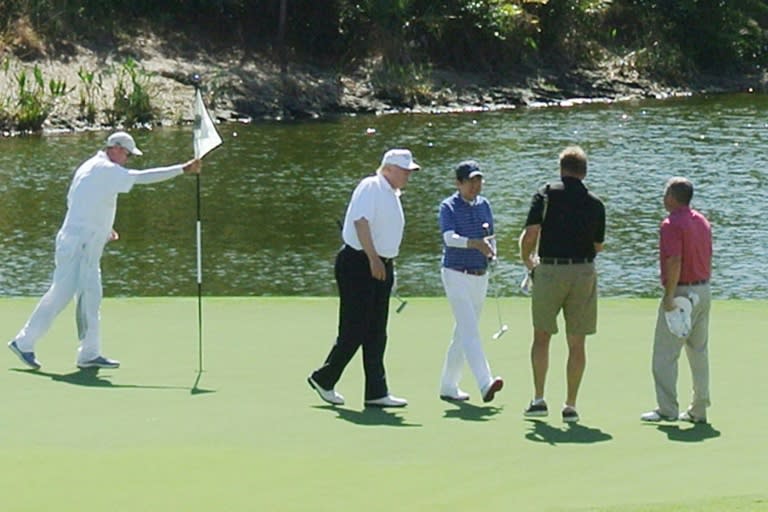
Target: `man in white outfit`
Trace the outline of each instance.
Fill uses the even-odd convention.
[[[36,370],[42,367],[34,352],[36,343],[48,330],[56,317],[72,299],[76,299],[76,320],[79,342],[79,348],[76,363],[79,368],[118,368],[120,362],[104,357],[101,352],[100,323],[100,306],[102,295],[100,261],[105,244],[119,237],[113,229],[118,193],[128,193],[135,184],[150,184],[170,179],[183,174],[199,174],[202,161],[195,159],[182,164],[139,171],[125,168],[130,155],[142,155],[131,135],[125,132],[116,132],[108,137],[105,148],[79,166],[74,175],[67,197],[67,213],[56,238],[55,267],[52,283],[33,311],[27,322],[8,346],[26,366]]]
[[[500,377],[493,377],[482,347],[479,329],[479,318],[486,295],[488,284],[487,268],[489,260],[496,255],[492,236],[494,224],[490,203],[481,194],[483,175],[477,162],[469,160],[460,163],[455,169],[457,192],[440,202],[439,223],[444,245],[441,272],[444,288],[455,318],[454,332],[446,356],[441,378],[440,397],[445,400],[463,401],[469,399],[469,394],[458,388],[465,359],[472,371],[484,402],[493,400],[495,393],[502,389],[503,381]]]

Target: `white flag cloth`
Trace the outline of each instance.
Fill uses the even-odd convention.
[[[194,110],[194,127],[193,132],[194,154],[196,159],[201,159],[212,150],[222,144],[222,140],[216,129],[214,124],[203,102],[200,89],[197,89]]]

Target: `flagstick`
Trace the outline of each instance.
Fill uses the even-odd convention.
[[[202,250],[201,227],[201,186],[200,175],[196,174],[196,192],[197,214],[196,226],[197,264],[197,281],[198,303],[198,356],[199,361],[198,368],[198,373],[203,373],[203,344],[202,339],[203,335],[202,324]]]
[[[193,144],[195,152],[195,158],[201,159],[207,154],[222,144],[222,140],[204,104],[200,88],[200,76],[195,74],[192,78],[195,89],[195,127],[193,131]],[[203,392],[197,386],[203,371],[203,339],[202,316],[202,233],[201,210],[201,182],[200,177],[198,173],[196,190],[197,210],[196,235],[197,255],[198,312],[198,344],[199,360],[197,379],[192,390],[193,394]]]
[[[202,240],[201,233],[202,229],[201,222],[201,185],[200,174],[196,174],[196,262],[197,266],[198,322],[198,377],[194,387],[196,387],[203,369],[203,343],[202,314]],[[200,75],[194,75],[193,80],[196,97],[200,92]]]

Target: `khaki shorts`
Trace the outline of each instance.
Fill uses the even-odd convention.
[[[582,264],[556,265],[542,264],[536,267],[534,274],[534,283],[532,295],[532,318],[534,328],[552,334],[558,333],[557,316],[562,308],[565,324],[566,335],[587,335],[596,333],[597,315],[597,276],[594,263],[584,263]]]

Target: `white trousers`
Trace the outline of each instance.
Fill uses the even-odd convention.
[[[49,329],[57,316],[74,297],[76,301],[76,320],[79,343],[77,362],[85,362],[101,355],[100,324],[100,306],[102,298],[102,290],[100,262],[107,236],[89,230],[75,229],[59,230],[56,238],[55,263],[52,284],[40,300],[26,323],[16,336],[15,340],[19,349],[25,352],[34,352],[36,343]]]
[[[445,291],[453,312],[455,322],[452,339],[448,348],[442,373],[440,391],[441,395],[456,395],[465,359],[475,378],[478,389],[482,392],[492,381],[491,371],[483,350],[479,329],[479,320],[488,286],[488,274],[478,277],[442,267],[441,275]]]

